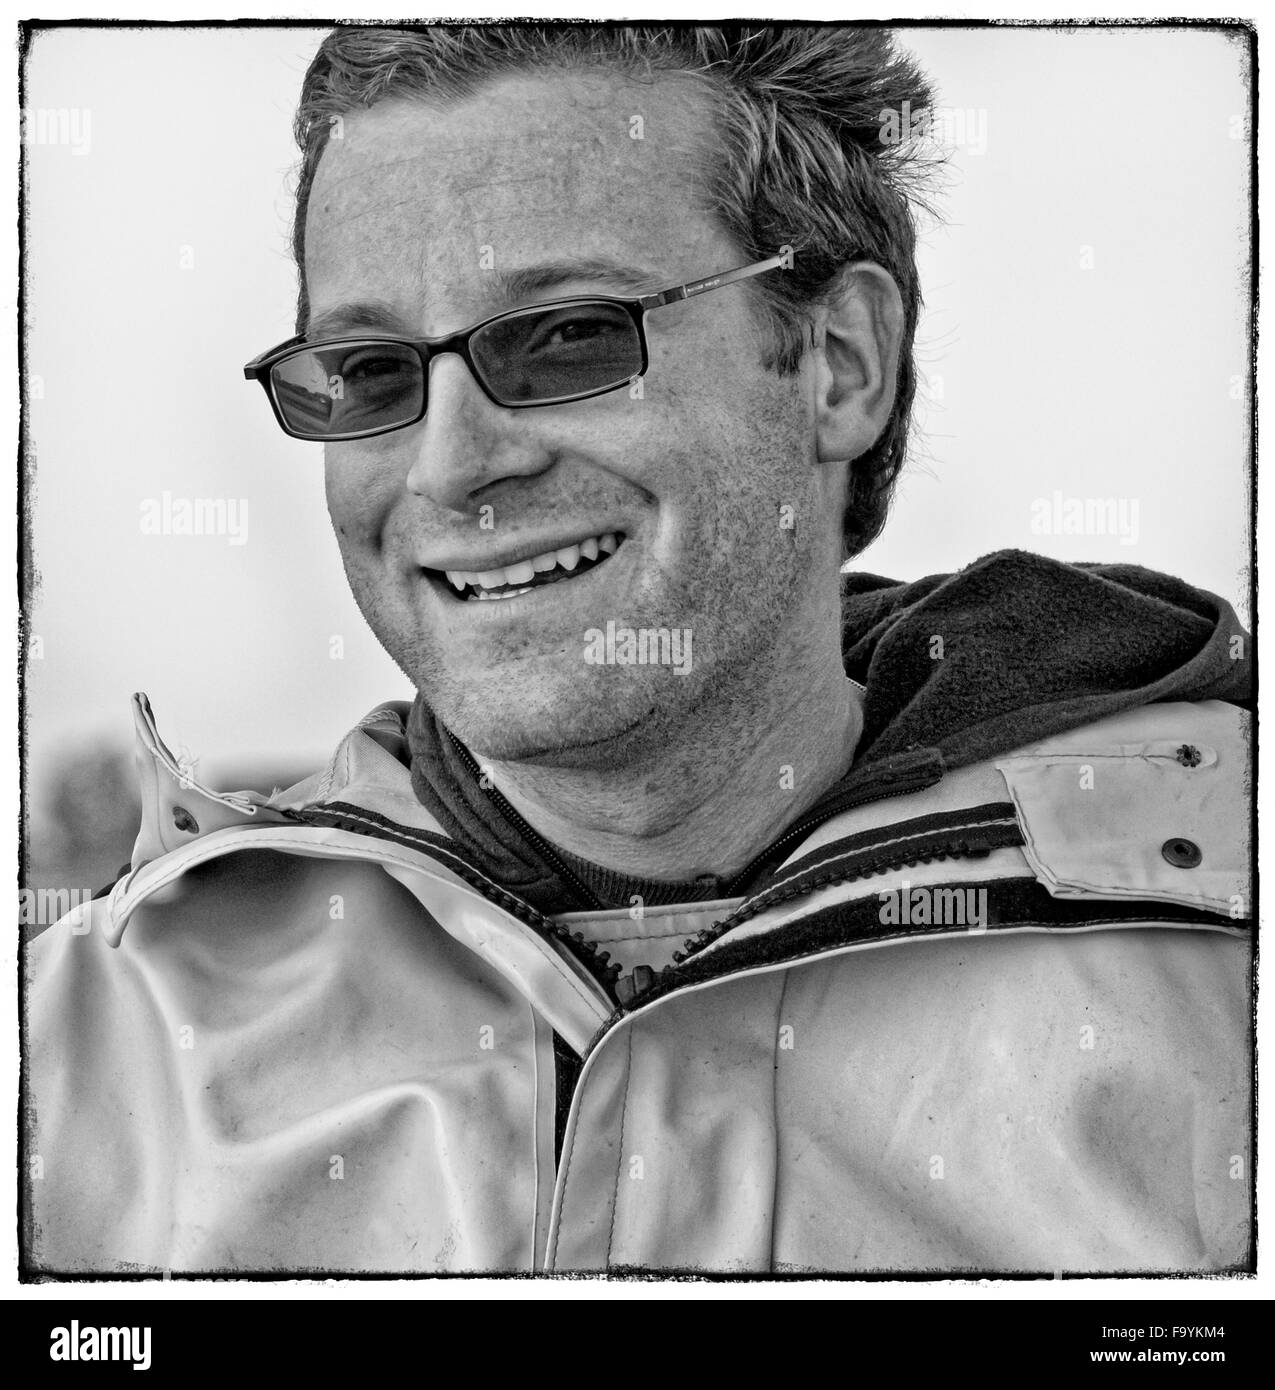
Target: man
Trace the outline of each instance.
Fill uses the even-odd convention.
[[[1248,900],[1245,803],[1248,640],[1222,600],[1136,567],[1070,567],[1009,550],[908,586],[838,571],[879,532],[906,446],[918,304],[908,146],[883,139],[883,113],[927,108],[927,82],[880,30],[523,28],[335,31],[308,71],[296,126],[304,155],[294,244],[303,282],[297,336],[248,364],[288,434],[324,443],[328,504],[355,599],[420,694],[371,713],[312,779],[272,797],[211,791],[177,767],[140,696],[136,713],[146,809],[131,867],[107,895],[40,938],[31,973],[29,1254],[41,1270],[562,1271],[1208,1271],[1249,1265]]]

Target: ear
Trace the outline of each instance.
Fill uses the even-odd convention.
[[[885,429],[894,405],[905,315],[898,287],[888,272],[873,262],[858,262],[844,268],[839,293],[820,310],[815,333],[816,436],[818,461],[824,463],[853,461],[869,449]]]

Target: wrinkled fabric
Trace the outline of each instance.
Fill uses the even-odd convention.
[[[871,833],[886,844],[917,816],[1002,805],[1024,842],[863,878],[833,876],[801,897],[781,897],[701,950],[681,986],[624,1013],[566,950],[471,883],[415,796],[400,751],[405,707],[384,706],[348,736],[322,773],[266,802],[194,786],[160,742],[144,699],[137,705],[146,812],[132,871],[111,893],[45,932],[28,952],[27,1249],[37,1271],[408,1273],[554,1270],[1199,1272],[1251,1265],[1249,912],[1245,831],[1246,716],[1225,702],[1155,704],[955,771],[934,786],[848,810],[793,850],[791,869]],[[840,921],[899,886],[1032,891],[1060,910],[1006,930],[994,920],[923,937],[893,927],[838,938]],[[705,909],[695,904],[646,911],[640,928],[623,912],[572,914],[564,924],[639,961],[704,929]],[[583,1059],[557,1162],[555,1032]],[[299,808],[336,805],[383,836],[301,823]],[[1201,877],[1162,858],[1165,835],[1201,848]],[[202,828],[177,831],[178,807]],[[1085,846],[1084,882],[1069,857]]]
[[[35,1249],[51,1269],[447,1271],[454,1268],[533,1270],[538,1183],[552,1182],[552,1129],[538,1087],[552,1086],[551,1029],[497,973],[429,921],[416,901],[379,867],[248,851],[191,872],[172,897],[138,910],[116,950],[98,928],[80,936],[54,927],[38,941],[31,987],[31,1146],[42,1175],[34,1184]]]
[[[1246,943],[1217,934],[1144,930],[1078,936],[967,937],[859,952],[673,997],[629,1021],[582,1078],[578,1118],[563,1151],[564,1182],[552,1268],[818,1272],[1205,1271],[1243,1262],[1249,1251]]]

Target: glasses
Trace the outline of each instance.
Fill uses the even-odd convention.
[[[379,334],[352,335],[307,343],[300,334],[245,365],[244,377],[262,383],[281,428],[291,437],[314,441],[356,440],[411,426],[423,418],[427,410],[429,361],[446,352],[460,356],[487,397],[502,408],[528,408],[577,401],[621,389],[644,375],[649,365],[644,316],[652,311],[792,263],[792,247],[784,246],[777,255],[744,267],[635,298],[601,296],[569,298],[505,312],[452,335],[414,340]]]

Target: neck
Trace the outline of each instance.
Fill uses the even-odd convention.
[[[793,682],[793,668],[770,662],[779,691],[737,680],[726,696],[705,700],[684,726],[684,737],[660,738],[656,745],[627,754],[616,748],[603,764],[582,768],[492,762],[495,785],[541,835],[577,856],[629,876],[671,881],[709,873],[728,876],[738,871],[820,798],[847,771],[863,724],[858,691],[844,675],[838,650],[818,680]]]

